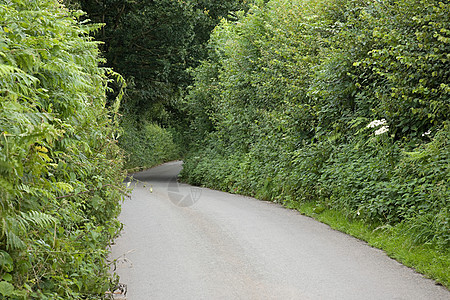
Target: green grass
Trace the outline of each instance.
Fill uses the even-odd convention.
[[[371,246],[384,250],[391,258],[395,259],[405,265],[414,269],[425,276],[450,289],[450,254],[448,250],[441,250],[429,244],[415,244],[412,237],[407,234],[408,231],[405,224],[400,224],[393,226],[387,225],[376,228],[371,227],[360,220],[350,220],[341,212],[334,210],[325,209],[317,206],[314,202],[306,203],[291,202],[285,204],[286,207],[297,210],[304,215],[309,216],[323,223],[327,224],[332,228],[353,236],[357,238],[365,241]]]

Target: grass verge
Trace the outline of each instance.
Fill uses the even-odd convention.
[[[384,250],[391,258],[395,259],[405,265],[414,269],[426,277],[434,280],[448,289],[450,289],[450,256],[449,250],[440,250],[428,244],[417,245],[411,236],[407,234],[407,229],[404,224],[400,224],[393,226],[387,225],[375,228],[372,228],[360,220],[350,220],[342,213],[338,211],[320,208],[313,202],[307,203],[290,202],[292,203],[285,203],[286,208],[295,209],[304,215],[308,216],[328,225],[332,228],[353,236],[357,238],[365,241],[371,246]]]

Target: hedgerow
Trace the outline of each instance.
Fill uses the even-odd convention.
[[[175,143],[173,134],[170,129],[163,128],[157,124],[146,121],[138,121],[127,116],[121,119],[122,135],[119,139],[119,145],[126,152],[126,157],[124,167],[128,170],[148,168],[169,161],[179,159],[180,155],[180,147]]]
[[[121,184],[124,177],[122,170],[122,154],[117,145],[117,123],[116,116],[119,100],[107,107],[106,96],[108,78],[114,75],[112,71],[98,67],[100,61],[98,45],[88,34],[99,27],[78,22],[81,12],[70,12],[56,0],[1,0],[0,5],[0,235],[0,299],[101,299],[114,281],[108,273],[107,252],[106,248],[121,226],[116,217],[120,210],[119,202],[124,192]]]
[[[314,202],[320,207],[339,210],[350,219],[362,219],[373,228],[381,226],[406,226],[416,244],[429,244],[448,257],[449,239],[449,213],[450,149],[448,145],[450,105],[450,4],[432,0],[385,1],[330,0],[273,0],[266,3],[260,1],[246,14],[237,14],[237,21],[223,21],[215,30],[210,41],[211,55],[193,72],[195,81],[186,99],[188,112],[194,128],[199,128],[186,159],[182,175],[186,181],[250,195],[286,204]]]

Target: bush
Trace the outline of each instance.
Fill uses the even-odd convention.
[[[448,143],[449,89],[450,5],[432,0],[385,1],[333,0],[294,1],[272,0],[254,5],[247,14],[238,13],[235,22],[223,21],[215,30],[210,41],[210,58],[194,71],[195,83],[186,99],[188,107],[193,110],[191,124],[203,131],[192,143],[191,152],[186,159],[182,177],[190,182],[282,202],[286,204],[313,201],[325,207],[342,211],[347,217],[364,219],[370,226],[406,224],[421,234],[416,243],[431,243],[442,248],[448,244],[448,184],[449,180]]]
[[[121,227],[116,218],[120,211],[119,202],[123,195],[122,154],[115,139],[117,127],[114,121],[116,110],[119,104],[118,99],[111,109],[106,108],[106,97],[107,75],[112,75],[113,71],[97,67],[100,61],[97,45],[88,35],[99,26],[81,24],[76,20],[81,14],[68,11],[56,0],[0,1],[0,131],[0,294],[2,299],[101,299],[114,281],[108,273],[107,253],[106,248]]]
[[[142,124],[138,124],[134,121],[131,121],[130,118],[125,118],[121,124],[123,129],[123,134],[119,140],[121,148],[127,153],[127,158],[125,164],[125,168],[129,169],[138,168],[147,168],[172,160],[179,159],[180,155],[180,151],[177,145],[175,144],[172,133],[169,129],[165,129],[155,124],[145,122]]]

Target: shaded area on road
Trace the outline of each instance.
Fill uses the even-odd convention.
[[[150,182],[167,183],[177,178],[178,173],[182,170],[182,163],[177,161],[178,162],[171,162],[161,165],[155,167],[151,169],[137,173],[132,175],[132,178],[144,182]]]

